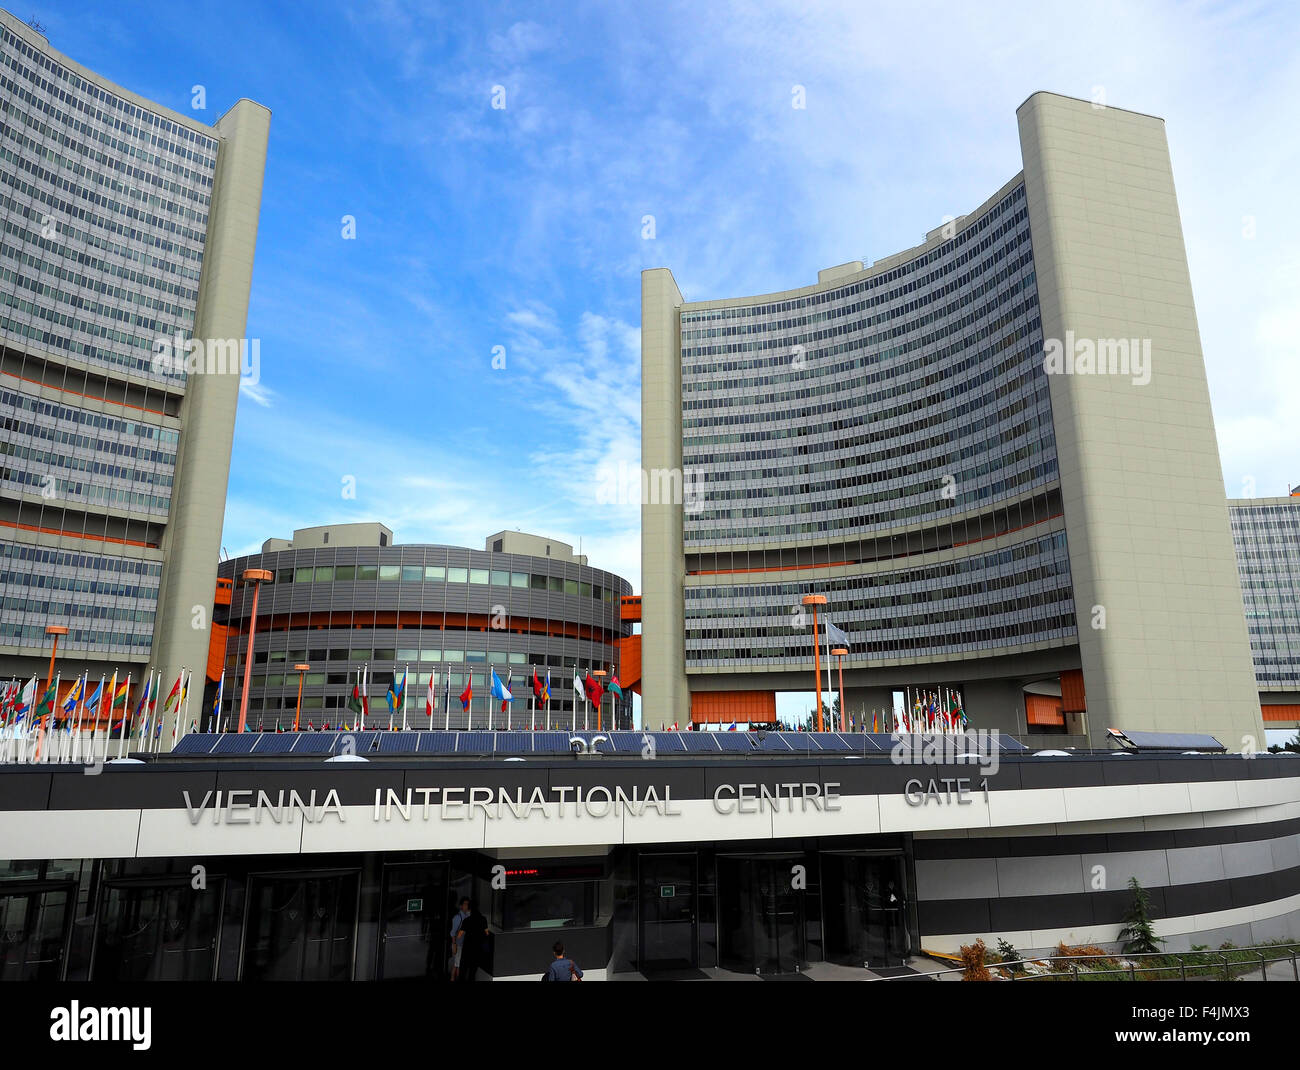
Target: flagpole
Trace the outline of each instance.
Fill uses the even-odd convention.
[[[450,730],[450,672],[449,667],[446,670],[446,675],[444,697],[445,727],[446,732]]]
[[[404,668],[402,694],[402,707],[403,717],[402,730],[406,732],[408,728],[407,721],[407,701],[406,690],[408,682],[409,670],[409,662]]]
[[[128,672],[126,683],[125,699],[122,720],[122,725],[119,734],[119,744],[117,756],[119,759],[123,757],[123,751],[125,738],[128,730],[128,721],[131,717],[130,697],[131,681],[131,673]]]
[[[185,738],[184,737],[189,728],[190,722],[189,708],[190,698],[190,691],[193,685],[192,678],[192,671],[191,669],[189,684],[184,690],[185,698],[185,716],[184,723],[182,727],[181,738]]]

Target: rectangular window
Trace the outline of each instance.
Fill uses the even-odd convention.
[[[526,573],[516,572],[512,572],[510,577],[511,581],[511,586],[517,588],[527,588],[529,585],[529,575]]]
[[[396,662],[404,664],[408,662],[413,662],[418,660],[419,654],[418,649],[400,648],[396,652]]]
[[[447,569],[447,579],[449,583],[463,583],[467,582],[468,570],[465,568],[459,568],[453,567]]]
[[[472,663],[484,663],[486,659],[486,651],[466,651],[465,661]]]
[[[447,649],[443,651],[443,661],[450,663],[458,663],[464,661],[464,655],[463,651],[457,650]]]
[[[550,592],[563,593],[564,589],[564,580],[560,577],[549,577],[548,582]]]
[[[315,582],[333,582],[335,570],[333,566],[317,566],[315,569]]]
[[[401,567],[398,565],[379,565],[379,578],[381,582],[386,581],[399,581],[401,573]]]
[[[489,573],[487,569],[470,569],[469,582],[472,584],[481,584],[485,585],[488,583]]]
[[[334,661],[344,661],[348,660],[349,652],[346,648],[331,648],[329,652],[329,660]]]
[[[378,565],[368,565],[360,564],[356,566],[357,571],[356,578],[359,581],[373,581],[377,579],[378,569]]]
[[[374,652],[374,662],[390,662],[394,659],[395,651],[393,648],[376,648]]]
[[[510,575],[508,571],[494,569],[491,572],[491,584],[495,586],[508,586],[510,581]]]
[[[424,573],[424,578],[426,582],[430,581],[441,582],[445,580],[446,569],[441,566],[425,566]]]
[[[341,582],[349,582],[355,580],[356,570],[355,566],[351,565],[341,565],[335,567],[335,580]]]
[[[577,580],[564,580],[564,593],[572,595],[576,595],[579,594],[579,585]]]
[[[439,662],[441,654],[440,650],[433,649],[431,650],[422,650],[420,653],[420,662]]]
[[[531,582],[531,589],[545,591],[547,588],[547,577],[542,575],[532,574],[530,578]]]
[[[294,583],[309,583],[313,581],[314,575],[314,570],[309,567],[301,567],[294,570]]]
[[[414,565],[404,565],[401,570],[401,577],[403,582],[422,582],[423,578],[423,570],[422,566]]]
[[[362,662],[371,660],[371,652],[368,648],[363,650],[353,649],[350,652],[350,660]]]

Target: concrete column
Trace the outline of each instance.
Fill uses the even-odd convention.
[[[642,482],[648,484],[649,500],[642,503],[642,722],[650,726],[677,721],[685,729],[690,709],[689,687],[685,673],[684,616],[684,573],[680,328],[679,311],[683,300],[669,269],[653,269],[642,272]]]
[[[191,720],[201,719],[195,708],[202,696],[240,378],[239,373],[191,373],[181,411],[182,424],[172,505],[163,545],[165,557],[154,636],[154,664],[163,671],[163,699],[183,666],[194,671],[190,697]],[[194,333],[195,339],[244,339],[258,224],[270,117],[268,108],[242,99],[219,120],[214,129],[222,140],[218,154]],[[172,718],[163,725],[164,750],[171,739]]]
[[[1099,746],[1108,727],[1211,733],[1235,751],[1249,735],[1261,746],[1264,738],[1208,389],[1164,125],[1158,118],[1038,92],[1017,110],[1045,346],[1056,340],[1077,354],[1080,341],[1116,354],[1120,340],[1131,349],[1128,367],[1118,374],[1048,374],[1087,698],[1089,736]],[[1149,367],[1137,368],[1132,351],[1149,352]]]

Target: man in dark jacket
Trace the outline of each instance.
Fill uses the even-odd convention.
[[[461,956],[457,980],[463,982],[476,981],[478,968],[484,962],[486,955],[486,946],[490,931],[487,920],[476,908],[471,901],[468,905],[468,914],[462,921],[458,931],[461,937]]]

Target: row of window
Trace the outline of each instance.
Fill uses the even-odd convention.
[[[135,558],[89,554],[15,543],[0,542],[0,558],[26,562],[31,565],[49,565],[61,568],[79,568],[99,571],[124,573],[133,575],[159,577],[163,567],[158,561]]]
[[[597,584],[559,577],[491,569],[434,566],[386,564],[374,565],[351,565],[308,566],[275,570],[273,582],[279,584],[339,582],[463,583],[545,591],[592,598],[612,603],[620,597],[617,592]]]

